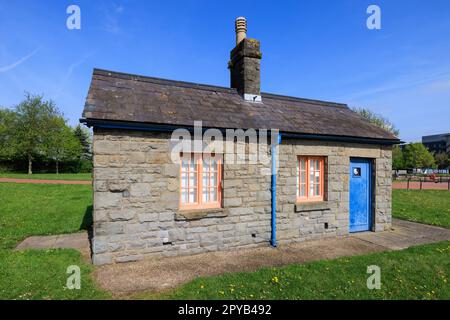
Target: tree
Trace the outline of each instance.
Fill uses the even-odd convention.
[[[403,152],[401,148],[397,145],[395,145],[392,150],[392,168],[395,170],[405,169],[405,164]]]
[[[16,119],[16,114],[12,110],[6,109],[0,109],[0,160],[9,160],[13,156],[15,151],[13,145],[13,135],[14,123]]]
[[[390,132],[397,137],[398,137],[400,133],[398,129],[386,118],[381,115],[375,113],[368,109],[362,108],[353,108],[352,110],[357,113],[361,116],[366,119],[373,124],[381,128]]]
[[[46,140],[48,140],[52,132],[52,127],[54,124],[52,119],[62,116],[53,101],[45,101],[42,96],[34,95],[27,93],[23,102],[16,106],[15,111],[17,115],[16,120],[14,123],[13,145],[17,154],[24,157],[28,160],[28,174],[32,174],[32,164],[33,160],[36,156],[44,153]]]
[[[403,151],[405,166],[412,169],[415,168],[431,168],[435,166],[435,161],[433,155],[426,148],[422,143],[413,143],[406,145]]]
[[[48,158],[55,161],[55,165],[56,173],[59,174],[59,162],[71,160],[78,158],[81,153],[82,147],[80,143],[76,137],[73,130],[67,125],[63,117],[55,117],[50,120],[50,130],[49,134],[45,140],[44,146],[45,154]]]
[[[435,161],[439,169],[444,169],[450,166],[450,162],[448,156],[445,152],[441,152],[434,155]]]
[[[78,125],[77,126],[74,130],[74,134],[77,140],[78,140],[82,147],[80,159],[83,160],[89,160],[92,158],[91,143],[90,133],[89,133],[88,129],[85,128]]]

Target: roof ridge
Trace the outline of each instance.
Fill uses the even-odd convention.
[[[329,101],[312,99],[296,97],[291,96],[268,93],[262,92],[261,95],[266,98],[273,99],[277,99],[289,101],[294,101],[303,102],[320,105],[329,106],[335,107],[348,108],[348,104],[333,102]]]
[[[132,80],[147,82],[158,84],[163,84],[182,87],[193,88],[210,91],[220,91],[224,92],[235,93],[236,89],[219,86],[184,81],[161,78],[134,74],[119,72],[102,69],[94,68],[93,75],[100,75],[117,76]]]
[[[199,83],[175,80],[168,79],[120,72],[96,68],[95,67],[92,74],[97,75],[118,76],[119,78],[123,78],[131,80],[147,82],[158,84],[171,85],[180,87],[193,88],[201,90],[231,93],[237,93],[236,89],[220,86],[204,84]],[[278,99],[288,101],[293,101],[309,103],[319,105],[334,107],[348,108],[347,104],[340,103],[321,100],[303,98],[283,95],[262,92],[261,95],[266,98],[273,99]]]

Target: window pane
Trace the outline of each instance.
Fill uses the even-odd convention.
[[[189,161],[185,160],[182,160],[182,171],[188,171],[189,167]]]
[[[202,183],[204,188],[208,187],[209,178],[209,174],[207,172],[205,173],[204,171],[203,175],[203,179]]]
[[[314,172],[314,161],[310,161],[310,169],[309,167],[310,173],[312,173]]]
[[[189,176],[189,181],[190,187],[194,187],[197,186],[197,174],[193,173],[190,173]]]
[[[310,186],[310,190],[309,194],[310,196],[314,195],[314,170],[312,170],[311,169],[309,178]],[[313,165],[313,162],[310,163]]]
[[[318,196],[320,195],[320,186],[321,185],[317,184],[315,186],[316,191],[315,189],[315,195]]]
[[[218,201],[217,196],[217,188],[212,188],[210,189],[211,201]]]
[[[302,172],[301,173],[301,183],[306,183],[306,172],[304,171]]]
[[[213,159],[211,162],[211,170],[216,171],[218,171],[218,163],[216,159]]]
[[[182,203],[187,203],[188,201],[188,194],[187,189],[182,189],[181,198]]]
[[[197,202],[197,189],[189,189],[189,203],[193,203]]]
[[[306,162],[304,158],[303,157],[300,161],[300,169],[302,170],[306,170]]]
[[[305,197],[306,195],[306,184],[301,184],[300,187],[300,195],[301,197]]]
[[[187,173],[182,173],[181,179],[181,183],[182,187],[183,187],[187,188],[188,186],[188,177]]]
[[[203,162],[203,172],[209,172],[210,168],[209,159],[204,159]]]
[[[202,191],[203,196],[202,198],[203,202],[208,202],[209,200],[209,194],[208,189],[207,187],[203,187],[203,193]]]
[[[212,173],[210,177],[210,186],[217,186],[218,173],[216,172],[214,173]]]

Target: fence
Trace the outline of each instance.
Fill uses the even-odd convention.
[[[418,177],[420,178],[414,177],[398,177],[394,180],[393,185],[393,189],[404,189],[411,190],[409,189],[422,190],[426,189],[429,190],[450,190],[450,177],[441,177],[435,176],[437,177]]]

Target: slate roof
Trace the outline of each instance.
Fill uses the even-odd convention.
[[[194,121],[202,119],[203,127],[255,129],[277,129],[286,133],[352,137],[376,139],[398,140],[394,135],[370,123],[352,111],[344,104],[305,99],[262,93],[262,103],[246,102],[235,89],[148,77],[95,69],[83,113],[86,122],[93,120],[122,121],[136,123],[156,124],[180,126],[193,126]]]

